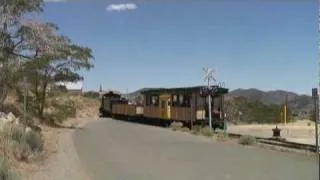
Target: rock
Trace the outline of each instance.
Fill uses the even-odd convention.
[[[14,122],[14,124],[19,125],[20,123],[20,118],[16,118]]]
[[[15,117],[13,113],[10,112],[9,114],[5,115],[1,114],[0,117],[0,123],[3,124],[9,124],[7,123],[16,124],[20,124],[20,122],[19,118]]]
[[[2,118],[6,116],[7,115],[3,112],[0,112],[0,118]]]
[[[14,114],[10,112],[6,117],[8,123],[13,123],[16,119],[17,118],[13,115]]]
[[[25,129],[25,133],[26,131],[27,133],[33,130],[29,127],[26,127]]]

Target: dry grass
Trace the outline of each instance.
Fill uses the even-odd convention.
[[[307,120],[301,120],[294,123],[289,123],[285,125],[283,124],[279,124],[277,125],[281,130],[281,136],[287,139],[288,140],[303,143],[313,144],[314,143],[315,133],[315,126],[314,122]],[[231,125],[228,127],[228,131],[234,133],[245,134],[249,134],[254,136],[271,137],[272,135],[272,129],[276,127],[276,125],[276,124],[253,124],[249,125]]]

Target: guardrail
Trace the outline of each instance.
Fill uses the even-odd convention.
[[[253,136],[256,138],[257,142],[261,143],[266,144],[283,147],[294,149],[303,150],[313,152],[317,152],[317,149],[315,145],[313,145],[301,143],[292,142],[281,139],[275,138],[265,138]],[[228,136],[232,138],[240,138],[243,134],[228,133]]]

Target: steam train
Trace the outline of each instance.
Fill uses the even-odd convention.
[[[102,95],[101,100],[101,105],[99,111],[101,117],[111,117],[115,119],[119,119],[150,124],[158,124],[166,126],[170,125],[173,122],[181,122],[185,125],[192,128],[195,125],[204,125],[208,124],[209,115],[208,111],[209,103],[208,96],[211,96],[212,127],[215,129],[224,129],[224,109],[223,111],[224,94],[228,93],[228,89],[217,86],[212,86],[209,88],[202,86],[197,86],[195,87],[167,88],[152,88],[141,91],[143,98],[139,102],[131,103],[128,99],[124,98],[119,94],[113,92],[109,92]]]

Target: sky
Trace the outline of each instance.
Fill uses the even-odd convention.
[[[226,87],[232,90],[238,88],[255,88],[263,90],[275,90],[280,89],[305,94],[311,94],[311,89],[318,86],[319,77],[317,0],[311,0],[169,0],[78,0],[71,0],[67,2],[60,0],[51,0],[52,2],[46,2],[43,15],[45,19],[58,25],[61,33],[68,36],[77,44],[89,47],[93,50],[95,68],[80,73],[84,76],[83,86],[85,90],[99,90],[100,83],[104,89],[113,89],[128,92],[147,87],[178,87],[193,86],[205,84],[203,67],[215,69],[215,76],[218,82],[224,82]]]

